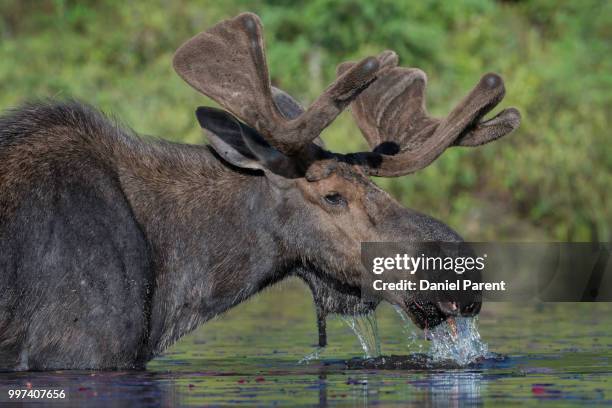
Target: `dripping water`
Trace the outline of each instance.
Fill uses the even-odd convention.
[[[351,316],[341,316],[342,320],[349,326],[358,338],[364,352],[365,359],[366,358],[380,357],[381,353],[380,339],[379,336],[375,311],[370,312],[370,313]]]
[[[463,366],[473,363],[481,359],[491,357],[486,344],[482,341],[477,328],[477,317],[456,317],[454,329],[448,322],[442,323],[430,331],[431,344],[429,354],[432,362],[436,362],[451,361]]]
[[[381,348],[377,322],[375,312],[373,311],[369,313],[351,316],[340,316],[344,322],[348,325],[357,337],[364,352],[364,358],[375,358],[381,356]],[[319,360],[321,354],[325,349],[325,347],[316,347],[313,351],[302,358],[298,363],[301,364],[307,364],[315,360]]]
[[[428,331],[425,335],[430,342],[430,346],[427,355],[429,359],[432,363],[450,362],[460,366],[464,366],[477,361],[483,358],[488,358],[492,355],[488,351],[487,345],[482,340],[478,331],[477,324],[477,317],[458,317],[454,319],[454,325],[445,322]],[[418,332],[408,316],[400,307],[394,307],[404,324],[404,332],[408,340],[407,345],[411,351],[422,351],[423,345],[419,338]]]
[[[488,352],[488,347],[481,339],[477,326],[477,317],[456,317],[453,324],[445,322],[426,332],[425,335],[429,341],[429,350],[426,354],[428,364],[450,363],[452,365],[465,366],[485,358],[489,358],[494,355]],[[381,348],[375,311],[367,314],[351,316],[341,316],[342,320],[350,327],[360,342],[366,359],[375,359],[381,356]],[[422,354],[424,346],[423,337],[405,312],[400,307],[395,308],[403,323],[403,331],[407,340],[407,347],[414,356],[426,356]],[[325,347],[317,347],[314,351],[304,357],[299,363],[303,364],[318,360]]]
[[[410,319],[402,308],[398,306],[394,305],[394,309],[401,319],[403,324],[402,326],[402,330],[406,337],[408,349],[411,351],[422,352],[423,350],[423,342],[420,340],[418,332],[416,328]]]

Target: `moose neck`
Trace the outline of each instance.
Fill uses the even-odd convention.
[[[231,169],[205,147],[200,147],[160,142],[146,147],[147,151],[118,160],[122,184],[139,222],[150,244],[155,273],[150,322],[149,349],[152,354],[158,354],[183,335],[194,329],[197,325],[234,306],[265,287],[285,277],[293,262],[284,258],[279,234],[275,230],[275,193],[263,176]],[[134,157],[144,157],[135,162]]]

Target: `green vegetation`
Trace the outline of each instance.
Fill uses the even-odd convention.
[[[612,158],[609,117],[612,103],[612,1],[532,1],[500,2],[468,0],[462,2],[369,0],[255,1],[230,0],[212,3],[197,0],[130,2],[120,1],[4,0],[0,5],[0,109],[16,105],[27,99],[47,97],[75,97],[110,111],[139,132],[192,143],[204,142],[192,112],[196,106],[211,103],[183,83],[170,67],[173,51],[187,38],[226,17],[249,10],[260,14],[265,25],[269,61],[273,82],[308,103],[332,80],[338,62],[377,53],[386,48],[397,50],[403,65],[421,67],[429,76],[428,103],[431,113],[443,115],[488,71],[499,72],[506,79],[507,95],[503,106],[517,105],[523,115],[523,124],[517,132],[500,141],[478,149],[450,149],[430,167],[412,176],[377,180],[405,204],[446,220],[470,240],[499,239],[612,240],[612,215],[606,202],[612,183]],[[330,147],[345,151],[365,146],[349,114],[345,113],[324,135]]]

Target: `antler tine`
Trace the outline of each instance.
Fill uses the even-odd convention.
[[[429,116],[425,103],[425,91],[427,80],[425,73],[419,69],[397,67],[385,72],[365,91],[352,103],[352,113],[364,136],[375,154],[357,154],[352,157],[367,159],[365,164],[369,174],[388,177],[405,175],[416,171],[429,165],[450,146],[476,146],[493,141],[511,132],[520,125],[520,113],[514,108],[506,109],[491,120],[480,122],[481,118],[498,104],[503,98],[505,91],[501,77],[492,73],[484,75],[476,86],[456,107],[446,118],[440,119]],[[352,66],[349,62],[339,65],[340,73]]]
[[[208,96],[230,112],[261,133],[271,145],[287,155],[295,155],[299,153],[327,127],[348,104],[375,79],[379,69],[378,59],[372,57],[366,58],[339,77],[326,90],[305,112],[294,118],[287,118],[279,112],[273,100],[268,70],[266,62],[262,26],[258,17],[251,13],[243,13],[232,19],[223,21],[190,39],[178,49],[174,57],[174,68],[181,77],[194,88]]]
[[[496,116],[489,120],[479,122],[470,130],[456,140],[454,145],[459,146],[466,146],[473,147],[488,143],[498,139],[510,133],[520,125],[521,117],[520,112],[515,108],[511,107],[503,110]]]

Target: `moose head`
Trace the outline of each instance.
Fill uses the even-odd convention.
[[[255,14],[245,13],[232,19],[226,20],[188,40],[175,54],[174,66],[179,75],[190,85],[219,104],[223,109],[202,106],[195,111],[199,123],[207,132],[211,147],[220,160],[235,171],[264,178],[269,207],[275,209],[268,222],[287,269],[296,269],[314,288],[329,287],[317,301],[323,312],[349,313],[343,302],[355,303],[353,295],[362,285],[363,269],[360,252],[362,242],[461,241],[461,237],[442,222],[400,205],[396,200],[370,180],[369,176],[396,177],[413,173],[429,165],[450,146],[478,146],[500,138],[518,127],[521,114],[514,108],[506,109],[490,120],[482,120],[503,98],[505,92],[502,78],[493,73],[485,74],[471,92],[445,118],[433,118],[427,112],[425,104],[426,74],[419,69],[398,67],[398,56],[390,50],[357,62],[345,62],[338,67],[336,80],[305,110],[287,93],[271,86],[266,62],[261,21]],[[389,291],[381,293],[383,299],[404,309],[419,327],[432,327],[454,314],[472,315],[479,312],[480,304],[452,304],[425,294],[414,293],[408,296]],[[350,104],[354,118],[371,150],[347,154],[334,153],[325,149],[319,138],[323,130]],[[377,302],[356,304],[357,311],[375,307]],[[338,293],[348,296],[332,302],[324,296],[334,296]]]

